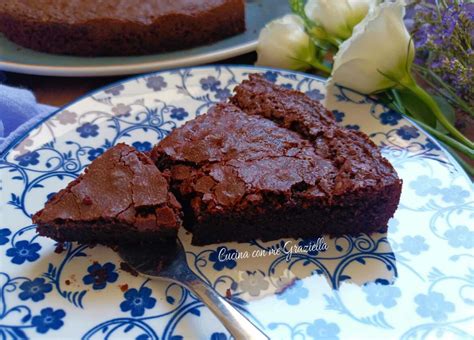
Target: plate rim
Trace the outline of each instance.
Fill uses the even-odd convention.
[[[326,82],[328,80],[320,76],[303,72],[278,68],[258,66],[246,64],[209,64],[205,65],[180,67],[160,70],[148,73],[133,75],[120,80],[115,81],[88,92],[80,96],[74,100],[60,107],[43,117],[33,124],[25,131],[3,147],[3,149],[0,153],[0,162],[5,159],[6,155],[22,141],[33,130],[48,120],[55,115],[65,110],[83,100],[118,85],[140,79],[181,70],[205,69],[207,68],[211,69],[217,66],[231,68],[246,68],[263,71],[274,71],[295,74],[322,82]],[[469,176],[459,163],[450,153],[444,145],[434,138],[425,130],[421,127],[413,120],[408,117],[403,116],[402,118],[411,124],[439,147],[443,154],[461,175],[473,183]],[[358,91],[349,90],[356,93]],[[382,102],[377,102],[381,104],[385,106]]]
[[[0,71],[15,72],[25,74],[45,76],[70,77],[98,77],[128,75],[142,74],[151,72],[171,70],[176,68],[191,67],[201,64],[210,63],[230,58],[252,52],[256,50],[259,41],[255,39],[250,41],[230,47],[217,50],[213,52],[203,53],[192,56],[187,56],[174,59],[128,64],[97,66],[63,66],[41,65],[19,63],[8,61],[0,61]]]
[[[84,310],[77,310],[71,305],[66,302],[62,301],[59,297],[55,296],[51,296],[44,298],[42,302],[37,304],[36,310],[32,307],[36,306],[31,304],[31,301],[27,302],[22,302],[19,297],[16,298],[12,297],[15,302],[8,305],[7,308],[11,308],[16,306],[20,304],[23,304],[33,312],[30,314],[35,316],[39,313],[43,313],[43,311],[46,307],[50,308],[54,311],[55,310],[61,309],[66,312],[66,314],[70,319],[64,318],[64,327],[61,326],[57,334],[53,332],[49,332],[46,334],[40,334],[37,330],[33,331],[33,328],[29,331],[24,330],[26,334],[34,338],[37,337],[45,337],[45,338],[66,336],[73,334],[78,334],[82,337],[93,335],[100,337],[100,331],[105,328],[107,332],[107,328],[104,326],[111,325],[115,325],[113,322],[122,318],[126,319],[133,320],[133,314],[131,318],[130,315],[120,308],[120,309],[107,306],[110,301],[116,301],[115,306],[119,306],[119,303],[127,299],[123,298],[120,292],[116,289],[111,295],[117,298],[111,299],[107,296],[108,292],[112,292],[112,285],[107,284],[107,288],[100,292],[95,292],[102,295],[105,293],[105,307],[102,307],[102,302],[99,307],[104,308],[102,309],[110,315],[104,318],[100,317],[100,322],[91,321],[90,327],[87,327],[87,325],[81,326],[77,331],[74,326],[74,325],[78,323],[74,321],[79,321],[83,318],[75,316],[76,312],[81,315],[85,312],[87,316],[87,312],[90,308],[94,309],[94,306],[90,305],[88,299],[92,298],[92,299],[96,301],[98,295],[92,295],[89,292],[89,298],[84,299]],[[329,325],[334,324],[337,326],[337,330],[335,333],[335,335],[343,339],[347,334],[351,334],[351,325],[354,321],[359,321],[359,319],[363,319],[364,314],[358,315],[357,313],[358,319],[351,316],[350,312],[353,310],[359,310],[357,309],[353,308],[351,302],[356,300],[349,296],[347,299],[337,293],[340,289],[333,289],[329,284],[329,292],[337,291],[334,296],[340,296],[342,301],[343,300],[346,302],[341,305],[349,312],[348,315],[352,318],[346,318],[347,315],[342,315],[335,310],[331,313],[331,317],[323,316],[315,314],[307,315],[309,316],[305,320],[299,319],[288,319],[288,320],[284,318],[286,312],[291,313],[291,309],[306,310],[311,307],[311,305],[318,301],[319,301],[318,296],[322,299],[324,297],[319,294],[317,290],[310,290],[309,298],[304,300],[306,302],[300,304],[299,299],[303,300],[305,298],[299,298],[298,300],[297,307],[292,306],[293,304],[288,302],[287,298],[285,303],[285,301],[281,301],[282,307],[285,311],[283,318],[267,317],[265,315],[269,313],[265,313],[259,314],[262,312],[257,308],[258,304],[251,304],[246,309],[244,306],[244,310],[247,311],[249,316],[254,317],[256,322],[260,322],[259,325],[263,327],[262,329],[270,335],[274,335],[277,337],[285,337],[287,333],[281,330],[282,329],[274,330],[274,329],[288,326],[292,334],[300,328],[305,335],[306,325],[316,324],[317,320],[322,320],[323,324],[321,325]],[[397,301],[398,305],[395,309],[399,310],[393,314],[394,309],[390,309],[391,313],[386,308],[392,308],[390,307],[383,306],[386,309],[382,309],[382,306],[380,306],[379,307],[380,303],[376,305],[368,300],[367,299],[368,307],[370,307],[366,310],[375,310],[382,311],[385,316],[394,316],[394,318],[389,317],[387,320],[391,325],[396,327],[384,328],[386,327],[378,328],[371,328],[366,325],[356,322],[357,329],[360,329],[360,334],[364,334],[363,332],[367,330],[370,334],[377,336],[388,332],[394,336],[404,337],[408,335],[416,333],[416,329],[426,324],[432,324],[429,319],[427,322],[423,315],[422,316],[418,311],[414,315],[416,318],[413,319],[418,321],[410,323],[410,327],[408,329],[407,324],[395,322],[398,318],[399,311],[403,311],[405,306],[409,307],[413,307],[411,311],[415,313],[415,309],[416,305],[414,301],[417,300],[409,298],[411,297],[415,297],[416,294],[422,294],[427,295],[424,293],[430,294],[431,289],[427,291],[422,289],[421,287],[425,286],[425,283],[426,282],[420,282],[420,288],[417,288],[412,292],[411,290],[407,295],[402,287],[408,287],[404,285],[410,282],[410,280],[403,280],[402,284],[396,284],[393,286],[399,287],[403,293]],[[259,72],[264,72],[270,70],[278,71],[282,72],[278,77],[278,83],[282,84],[286,82],[286,77],[290,78],[292,82],[294,81],[296,82],[303,81],[316,86],[321,91],[326,79],[312,75],[303,73],[276,69],[267,68],[259,67],[254,67],[251,65],[236,65],[238,66],[231,65],[227,65],[228,69],[224,66],[220,67],[220,65],[206,65],[206,66],[191,68],[183,68],[177,70],[183,70],[184,73],[187,69],[193,73],[194,77],[190,79],[193,85],[195,89],[200,91],[199,80],[202,77],[206,77],[210,71],[211,72],[221,71],[225,77],[229,76],[229,72],[239,78],[245,78],[247,73],[255,70]],[[142,83],[141,86],[147,79],[148,74],[141,76],[137,76],[118,81],[95,90],[90,92],[95,94],[86,94],[82,96],[73,102],[69,103],[55,111],[48,114],[47,117],[41,117],[41,122],[35,125],[42,124],[49,124],[50,121],[56,119],[55,116],[60,113],[67,108],[77,104],[78,114],[83,107],[86,103],[90,103],[92,99],[91,96],[95,96],[100,97],[106,89],[112,87],[117,85],[115,84],[123,84],[126,88],[131,87],[130,90],[140,96],[145,94],[144,90],[136,92],[137,89],[134,84]],[[188,333],[190,329],[182,322],[179,326],[179,322],[172,323],[166,319],[161,318],[162,307],[155,312],[150,311],[150,314],[143,314],[144,321],[150,319],[150,321],[145,321],[148,327],[156,331],[157,336],[162,336],[166,338],[166,335],[170,336],[175,335],[184,335],[186,338],[191,333]],[[353,107],[353,113],[359,112],[365,114],[361,116],[362,120],[369,123],[369,126],[373,126],[375,129],[370,128],[366,130],[368,132],[375,131],[379,128],[384,127],[380,119],[373,119],[379,117],[371,116],[369,109],[368,111],[370,105],[372,104],[378,105],[378,104],[365,101],[364,100],[364,104],[361,100],[360,103],[355,102],[355,104],[359,106]],[[452,171],[449,171],[450,169],[456,169],[456,163],[454,162],[449,167],[443,166],[444,160],[451,161],[445,158],[449,155],[445,154],[444,149],[439,148],[441,149],[436,151],[436,154],[440,156],[439,160],[434,162],[436,166],[443,170],[441,173],[448,178],[462,177],[462,173],[457,173],[456,170]],[[205,325],[202,331],[203,336],[210,336],[212,332],[212,334],[219,332],[216,325],[209,324],[209,319],[208,315],[202,314],[197,322]],[[214,280],[220,276],[225,274],[225,272],[219,272],[213,271],[211,261],[206,267],[204,272],[202,275],[210,280],[210,282],[219,282]],[[153,296],[157,302],[164,299],[166,295],[163,290],[154,285],[147,286],[152,290]],[[132,282],[135,282],[126,288],[138,290],[148,282],[143,278],[137,280]],[[159,74],[164,75],[165,79],[177,77],[179,78],[180,74],[173,73],[172,71],[163,71],[159,72],[151,73],[151,77],[154,74]],[[97,256],[94,249],[94,252],[88,253],[88,255],[91,255],[91,260],[97,259],[100,264],[104,265],[108,260],[104,260],[102,253],[98,253],[101,255]],[[426,134],[423,130],[417,126],[415,127],[420,133],[424,134],[420,136],[420,140],[423,140],[422,144],[426,142],[426,138],[439,146],[438,143]],[[68,267],[75,270],[72,272],[76,272],[77,267],[77,272],[80,272],[79,269],[83,270],[85,276],[88,273],[84,270],[89,266],[90,263],[82,264],[84,263],[79,263],[76,267],[75,265]],[[36,277],[40,277],[35,272],[35,274],[31,271],[29,266],[24,268],[26,269],[25,276],[31,281]],[[388,239],[389,248],[395,257],[400,251],[399,248],[396,252],[397,247],[392,248],[394,239],[393,237],[390,239]],[[306,288],[308,288],[308,282],[315,282],[311,281],[305,279],[308,277],[301,272],[300,270],[295,271],[297,277],[301,278],[303,283],[306,281]],[[469,323],[460,323],[453,326],[460,329],[460,331],[464,331],[468,333]],[[19,266],[18,269],[11,269],[10,265],[8,266],[9,270],[5,269],[6,273],[11,275],[12,278],[19,275],[16,271],[21,270]],[[436,247],[432,247],[432,243],[434,236],[430,233],[431,236],[426,238],[428,244],[431,248],[430,253],[432,252],[439,253],[436,251]],[[426,275],[421,276],[425,279],[422,281],[427,281],[428,276],[435,267],[435,263],[430,266],[427,266]],[[124,274],[127,275],[126,273],[123,273],[117,270],[120,276],[119,280],[117,280],[117,284],[127,283],[128,280],[124,279]],[[400,122],[399,127],[408,125],[415,126],[412,121],[410,121],[407,119],[402,119]],[[364,297],[367,293],[367,297],[371,294],[369,289],[365,293],[360,285],[359,288],[355,288],[359,291],[357,294],[363,294],[360,296]],[[26,131],[21,133],[23,139],[33,132],[31,132],[34,127],[30,128]],[[408,177],[407,178],[409,182],[416,177],[421,173],[411,172],[415,176],[411,177],[410,172],[407,172]],[[464,311],[465,304],[461,304],[464,302],[459,302],[456,299],[455,306],[457,312],[458,306],[462,306]],[[114,334],[110,333],[110,335],[119,337],[122,336],[128,337],[125,333],[118,332]],[[419,261],[415,261],[410,267],[416,268],[424,262]],[[61,257],[62,259],[63,255],[61,255],[58,262],[54,261],[50,261],[57,267],[62,262]],[[429,159],[422,157],[422,158],[417,157],[417,161],[422,164]],[[9,227],[12,231],[12,233],[18,231],[19,228],[22,228],[22,224],[17,227]],[[254,301],[252,298],[247,295],[247,297],[244,297],[244,301],[248,301],[250,304]],[[195,272],[196,266],[193,262],[188,260],[189,265]],[[200,253],[194,248],[189,248],[190,252],[199,255]],[[395,264],[395,270],[397,265],[400,266],[400,259],[394,258]],[[324,300],[322,300],[322,306],[317,308],[323,310],[329,308],[325,307]],[[457,247],[450,247],[449,250],[454,255]],[[440,290],[436,290],[436,292],[440,292],[442,295],[447,297],[447,295],[441,288]],[[173,310],[173,314],[170,314],[173,316],[180,313],[179,309]],[[427,332],[430,336],[435,334],[436,328],[432,327],[434,331]],[[401,236],[408,235],[404,233],[402,234],[398,234],[400,237],[396,238],[396,241],[400,240],[401,243]],[[278,303],[278,299],[273,293],[271,294],[276,300],[271,300]],[[453,265],[459,268],[463,261]],[[275,328],[271,328],[270,323],[273,323],[278,326]],[[313,271],[309,277],[319,277],[319,275],[314,275]],[[143,89],[149,94],[153,95],[153,92],[146,91],[146,89],[143,85]],[[375,253],[379,253],[381,249],[376,248],[374,251]],[[116,265],[117,265],[116,259],[109,261]],[[239,267],[236,268],[244,269],[246,265],[242,266],[239,263]],[[241,279],[232,275],[238,283]],[[326,280],[325,276],[320,277],[323,281],[322,284]],[[189,304],[179,305],[180,310],[182,306],[187,307]],[[340,109],[348,113],[352,111],[350,110],[345,111],[344,107]],[[13,158],[14,154],[10,153],[8,158]],[[267,295],[262,293],[258,294],[265,298]],[[43,253],[39,253],[41,254],[40,258],[45,258]],[[267,268],[259,265],[255,268]],[[1,152],[0,154],[0,164],[2,163]],[[311,337],[311,335],[307,330],[308,336],[307,338]],[[331,99],[331,95],[329,91],[329,96],[326,97]],[[240,251],[241,247],[234,247]],[[61,276],[58,276],[58,283],[61,278]],[[31,327],[36,327],[32,322]],[[453,183],[449,181],[449,185],[453,185]],[[414,277],[408,277],[413,281]],[[53,294],[57,290],[53,288]],[[216,248],[208,248],[211,250],[217,249]],[[45,142],[51,140],[49,137]],[[82,274],[78,277],[80,281]],[[453,334],[457,334],[449,332],[448,335]],[[188,303],[194,300],[187,300]],[[79,123],[77,126],[82,122],[75,120]],[[396,228],[398,223],[393,226]],[[448,299],[449,302],[454,300]],[[133,91],[133,87],[135,87],[135,91]],[[192,90],[190,94],[194,94]],[[361,108],[359,104],[363,104]],[[363,110],[365,106],[367,110]],[[43,242],[39,242],[43,246]],[[4,260],[8,262],[8,258]],[[450,270],[450,274],[454,274]],[[268,306],[267,302],[264,306]],[[422,303],[418,305],[422,307]],[[182,315],[190,315],[190,313]],[[450,320],[458,320],[458,318]],[[394,319],[394,323],[390,322]],[[154,325],[158,325],[155,329]],[[42,270],[37,272],[42,273]],[[344,290],[339,291],[344,293]],[[349,98],[351,98],[349,91]],[[58,149],[57,146],[53,148]],[[13,244],[13,237],[11,240]],[[230,245],[224,244],[228,247]],[[45,270],[46,272],[46,266],[44,266]],[[398,280],[395,278],[394,282]],[[80,286],[84,286],[83,285],[79,283]],[[355,98],[359,98],[356,95]],[[331,108],[335,108],[333,105]],[[194,111],[188,111],[192,113]],[[404,147],[405,150],[409,150]],[[17,151],[13,150],[9,149],[11,151]],[[437,169],[434,166],[433,169]],[[429,263],[429,256],[428,258],[427,258]],[[385,264],[385,261],[381,262]],[[64,285],[63,288],[67,288]],[[469,309],[465,310],[469,312]],[[181,321],[181,318],[177,319]],[[37,132],[38,130],[32,131]],[[193,116],[191,113],[191,118]],[[441,160],[443,162],[438,162]],[[455,225],[453,223],[453,228]],[[461,270],[466,270],[465,268]],[[358,334],[359,332],[353,334]],[[428,227],[428,224],[425,226]],[[227,335],[227,332],[224,333]],[[431,166],[428,168],[432,168]],[[448,260],[446,257],[446,261]],[[403,275],[399,275],[402,277]],[[91,291],[94,289],[90,289]],[[126,313],[125,315],[122,313]],[[13,324],[17,324],[16,322]],[[384,110],[383,108],[380,109]],[[60,136],[61,134],[57,135]],[[282,267],[285,268],[286,266]],[[427,285],[426,288],[429,286]],[[168,309],[164,310],[167,311]],[[109,335],[108,333],[105,334]],[[295,86],[292,87],[295,88]],[[370,124],[373,123],[373,125]],[[428,198],[425,199],[428,200]],[[410,235],[410,233],[407,234]],[[420,234],[423,235],[423,233]],[[33,242],[33,240],[30,241]],[[397,299],[397,297],[394,298]],[[166,325],[166,327],[163,326]]]

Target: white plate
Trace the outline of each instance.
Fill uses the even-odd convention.
[[[383,154],[392,162],[403,181],[401,204],[389,225],[389,233],[325,239],[329,250],[309,253],[294,253],[288,263],[286,254],[220,261],[217,255],[222,248],[251,254],[292,245],[307,244],[309,240],[281,240],[265,243],[257,241],[242,244],[230,243],[200,247],[190,246],[190,237],[182,229],[180,237],[186,249],[190,267],[223,295],[230,289],[232,303],[246,314],[273,339],[346,338],[376,339],[457,338],[470,337],[474,328],[474,273],[473,268],[474,216],[473,187],[466,175],[452,159],[420,130],[397,114],[363,96],[347,91],[340,90],[325,99],[342,125],[367,132],[382,149]],[[228,334],[203,304],[187,291],[174,284],[135,277],[120,269],[120,260],[112,250],[99,246],[92,248],[69,243],[61,254],[55,253],[55,242],[37,236],[29,216],[42,207],[49,194],[57,191],[78,175],[98,154],[117,142],[126,142],[142,150],[148,149],[174,128],[204,112],[215,102],[228,96],[234,86],[252,72],[263,72],[267,79],[300,90],[317,99],[325,98],[323,80],[302,74],[249,67],[209,67],[164,72],[131,79],[96,92],[56,112],[11,146],[0,158],[0,338],[44,337],[97,339],[144,338],[177,339],[183,338],[228,339]],[[102,272],[107,280],[94,283],[94,278]]]
[[[117,57],[80,57],[42,53],[21,47],[10,41],[0,34],[0,70],[39,75],[64,76],[107,76],[144,73],[164,69],[208,63],[226,59],[250,52],[255,50],[259,32],[266,23],[289,12],[288,2],[284,0],[246,0],[246,32],[208,45],[173,52],[141,56]]]

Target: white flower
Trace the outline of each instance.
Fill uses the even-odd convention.
[[[271,22],[264,27],[260,33],[257,48],[258,57],[256,65],[290,69],[295,70],[305,70],[309,68],[315,57],[315,47],[310,38],[305,32],[303,19],[296,15],[290,14]]]
[[[399,83],[411,82],[410,68],[414,57],[414,48],[403,20],[405,12],[403,0],[398,0],[394,2],[386,2],[378,6],[371,12],[354,28],[352,37],[342,44],[334,59],[333,71],[328,85],[337,84],[366,94],[381,91],[395,86]]]
[[[330,35],[340,39],[346,39],[350,37],[354,26],[358,24],[367,14],[369,10],[377,5],[378,0],[309,0],[305,6],[305,12],[308,18],[312,20],[322,27]]]

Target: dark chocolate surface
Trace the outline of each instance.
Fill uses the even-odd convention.
[[[0,9],[5,11],[14,12],[29,18],[42,21],[65,22],[77,24],[93,20],[103,20],[108,18],[116,20],[122,20],[146,24],[153,22],[158,17],[172,14],[189,15],[199,15],[200,13],[208,11],[223,5],[228,0],[208,0],[204,1],[188,0],[114,0],[101,1],[95,0],[10,0],[0,3]]]
[[[146,54],[190,48],[194,46],[207,44],[245,31],[245,2],[241,0],[212,0],[208,1],[192,0],[109,0],[105,1],[89,0],[9,0],[0,2],[0,30],[7,38],[24,47],[48,53],[88,56],[113,56]]]
[[[209,112],[175,130],[152,150],[152,157],[160,168],[170,173],[172,188],[185,207],[187,227],[193,231],[193,241],[197,244],[234,240],[249,241],[252,237],[270,239],[282,237],[299,237],[325,233],[333,235],[352,234],[386,229],[386,223],[396,210],[402,185],[394,169],[365,134],[339,127],[326,109],[302,93],[275,86],[257,75],[251,75],[249,80],[236,87],[231,103],[219,104]]]
[[[332,236],[353,235],[385,230],[398,205],[401,191],[401,182],[391,164],[381,156],[379,149],[365,134],[345,129],[337,125],[332,116],[322,105],[299,92],[285,89],[268,82],[261,76],[250,74],[250,79],[237,86],[230,102],[217,104],[204,114],[176,129],[154,147],[149,157],[124,144],[120,144],[109,150],[93,162],[84,174],[61,191],[33,219],[40,234],[61,241],[113,244],[158,242],[175,238],[181,217],[180,202],[183,206],[185,226],[193,232],[193,243],[197,245],[231,241],[270,240],[286,237],[313,237],[325,234]]]
[[[315,153],[331,162],[336,170],[332,173],[333,187],[332,195],[343,194],[349,190],[398,181],[398,176],[389,162],[381,156],[379,149],[364,133],[343,128],[337,125],[331,113],[324,108],[319,102],[312,100],[301,92],[287,89],[274,85],[258,75],[250,75],[250,79],[245,81],[235,88],[235,94],[230,100],[248,114],[262,116],[274,121],[279,125],[295,132],[312,143]]]
[[[74,237],[69,229],[78,230],[77,241],[84,237],[81,228],[94,229],[92,233],[99,233],[105,231],[112,233],[118,232],[155,233],[163,232],[165,236],[176,234],[180,224],[180,205],[169,191],[167,181],[147,156],[124,144],[119,144],[108,150],[91,164],[84,173],[53,197],[40,212],[33,217],[34,222],[38,224],[38,233],[61,240],[72,241],[63,237],[67,233],[68,237]]]

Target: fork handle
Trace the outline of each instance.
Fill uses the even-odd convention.
[[[201,300],[223,324],[225,327],[236,340],[268,340],[269,338],[262,332],[242,314],[222,297],[217,292],[196,276],[196,278],[185,283]]]

